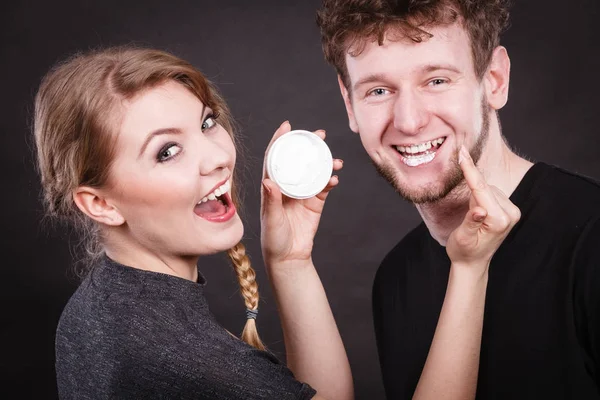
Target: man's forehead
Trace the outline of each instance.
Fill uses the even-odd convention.
[[[391,25],[386,28],[382,35],[381,40],[376,33],[365,36],[361,36],[357,34],[349,36],[345,39],[346,57],[358,57],[367,47],[376,45],[385,46],[396,42],[408,45],[415,45],[424,44],[430,41],[441,41],[449,44],[454,42],[470,44],[470,40],[467,32],[461,23],[456,22],[451,24],[426,25],[419,27],[419,30],[408,31],[401,26]]]
[[[385,70],[406,68],[410,70],[422,70],[437,65],[452,65],[456,69],[470,68],[472,63],[472,57],[469,37],[462,27],[456,23],[452,25],[430,27],[427,31],[428,36],[419,41],[413,40],[400,32],[391,30],[387,31],[381,44],[373,37],[354,41],[348,49],[345,55],[346,67],[353,80],[356,81],[356,73],[362,71]]]

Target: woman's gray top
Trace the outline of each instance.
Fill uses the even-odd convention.
[[[105,256],[86,277],[68,302],[61,316],[56,335],[56,368],[60,399],[311,399],[316,392],[308,385],[295,380],[291,371],[268,352],[257,350],[234,337],[216,322],[208,307],[203,291],[205,280],[199,273],[198,283],[169,275],[146,271],[121,265]]]

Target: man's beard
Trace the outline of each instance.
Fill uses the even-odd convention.
[[[391,184],[400,196],[409,201],[415,204],[434,203],[444,198],[458,186],[464,179],[463,173],[458,162],[458,154],[460,149],[456,148],[451,159],[451,168],[443,174],[442,178],[443,186],[439,189],[432,187],[427,187],[416,190],[411,190],[407,187],[402,185],[400,179],[396,177],[395,172],[390,165],[377,165],[372,161],[378,173]],[[485,96],[483,96],[481,109],[482,117],[482,128],[477,140],[469,152],[475,164],[479,161],[489,135],[490,121],[490,117],[489,113],[490,109]]]

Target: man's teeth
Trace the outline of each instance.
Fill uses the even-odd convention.
[[[432,148],[436,148],[440,146],[444,142],[445,138],[440,138],[416,145],[406,146],[396,146],[396,148],[399,152],[409,154],[414,154],[424,152]]]
[[[430,152],[425,154],[415,156],[407,157],[403,157],[402,160],[405,164],[411,167],[414,167],[423,164],[431,162],[435,157],[437,153]]]
[[[225,183],[211,193],[204,197],[198,204],[200,204],[206,202],[210,200],[216,200],[216,199],[224,194],[229,192],[231,188],[231,185],[229,180],[228,179]]]

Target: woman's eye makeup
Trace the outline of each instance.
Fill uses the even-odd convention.
[[[182,149],[181,148],[177,143],[170,142],[161,148],[158,153],[156,158],[158,162],[164,162],[169,160],[175,157],[180,153]]]
[[[182,150],[182,146],[174,142],[170,142],[161,147],[156,156],[156,160],[160,163],[168,161],[172,159],[178,155]],[[218,124],[217,119],[220,115],[217,113],[209,112],[202,122],[201,128],[203,132],[210,129],[214,127]]]
[[[214,113],[210,112],[205,118],[202,124],[202,131],[204,131],[212,128],[217,125],[217,123],[218,113]]]

